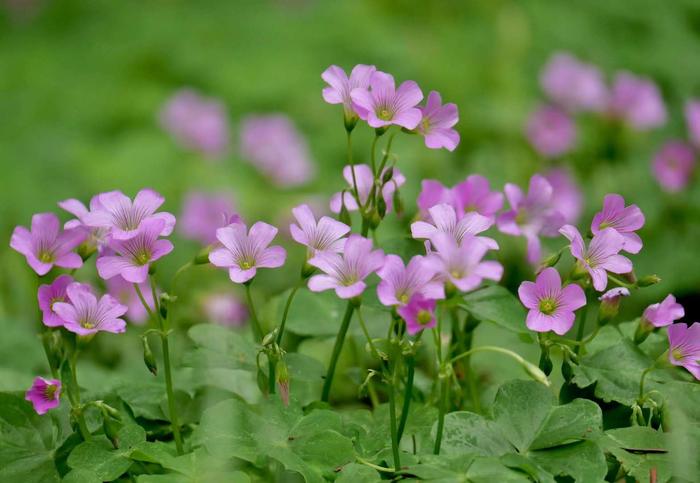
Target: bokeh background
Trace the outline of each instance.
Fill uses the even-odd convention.
[[[646,305],[673,291],[685,305],[689,318],[698,315],[700,212],[700,191],[697,181],[681,194],[665,195],[651,175],[651,158],[667,139],[687,137],[682,111],[684,100],[700,93],[700,3],[690,0],[668,2],[591,0],[580,2],[483,0],[467,2],[361,0],[349,2],[300,0],[256,1],[59,1],[5,0],[0,17],[0,313],[0,387],[13,390],[26,387],[33,371],[24,361],[41,364],[41,351],[34,337],[35,310],[34,279],[22,257],[7,247],[13,227],[28,224],[34,212],[54,211],[67,220],[55,202],[71,197],[86,201],[95,193],[118,188],[132,197],[141,187],[151,187],[166,196],[165,210],[180,215],[185,195],[192,190],[230,193],[243,218],[285,225],[291,206],[310,200],[325,208],[330,194],[344,186],[340,171],[345,162],[345,137],[340,109],[322,102],[320,73],[333,63],[348,69],[357,63],[374,64],[400,80],[415,79],[425,92],[434,89],[459,106],[461,143],[454,153],[426,149],[419,137],[400,136],[393,145],[407,181],[401,193],[410,219],[422,178],[435,178],[452,185],[472,173],[484,174],[498,190],[508,181],[525,185],[531,174],[552,167],[531,148],[523,132],[527,117],[544,98],[538,83],[539,72],[553,52],[565,50],[599,66],[609,80],[621,68],[652,78],[660,86],[670,115],[665,127],[642,133],[626,133],[625,149],[610,157],[596,120],[583,120],[577,150],[557,162],[571,167],[585,195],[585,213],[579,226],[585,228],[607,192],[618,192],[642,208],[648,219],[642,233],[645,249],[633,258],[639,274],[658,273],[664,283],[639,293],[625,306],[624,315],[633,318]],[[239,125],[247,115],[281,113],[289,117],[306,140],[317,173],[313,181],[296,188],[277,187],[240,154]],[[182,88],[192,88],[223,103],[230,123],[230,145],[224,156],[212,160],[177,143],[162,127],[157,118],[169,99]],[[184,300],[195,300],[212,287],[240,294],[221,271],[203,269],[185,278]],[[524,240],[498,237],[504,247],[502,255],[509,267],[505,283],[512,288],[533,274],[524,261]],[[261,275],[258,296],[272,296],[293,284],[303,252],[293,247],[287,269]],[[165,279],[200,249],[199,244],[175,236],[176,251],[158,266]],[[102,368],[128,362],[122,351],[105,349],[97,358]],[[371,131],[357,128],[355,157],[366,161]],[[379,238],[388,240],[406,226],[408,219],[383,226]],[[203,319],[194,307],[180,315],[186,325]],[[133,343],[134,365],[140,365],[138,342]],[[88,266],[80,275],[90,279]]]

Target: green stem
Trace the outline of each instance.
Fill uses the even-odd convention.
[[[81,405],[81,400],[80,389],[77,380],[77,359],[78,351],[75,349],[69,360],[71,376],[71,383],[73,396],[70,398],[72,407],[73,407],[80,433],[84,441],[87,441],[91,439],[91,434],[86,423]]]
[[[161,334],[165,380],[168,403],[168,409],[174,438],[178,455],[182,455],[184,454],[178,415],[175,405],[172,376],[168,336],[164,330]]]
[[[580,319],[576,337],[576,342],[580,343],[582,341],[587,317],[587,310],[588,306],[587,299],[587,291],[585,291],[584,294],[586,298],[586,305],[581,309],[580,314]],[[577,344],[574,350],[576,355],[578,355],[581,348],[581,344]]]
[[[376,166],[375,155],[376,149],[376,145],[380,136],[382,135],[375,132],[375,136],[372,143],[371,147],[371,151],[370,155],[372,171],[374,175],[375,179],[377,175]]]
[[[369,334],[368,330],[365,324],[360,307],[358,307],[356,311],[357,312],[359,323],[360,321],[361,328],[368,342],[371,351],[373,355],[381,360],[381,357]]]
[[[360,457],[361,456],[356,456],[356,461],[360,463],[376,470],[376,471],[389,473],[393,473],[396,471],[395,468],[388,468],[377,465],[372,463],[365,459]]]
[[[444,427],[444,421],[447,408],[447,402],[449,395],[449,383],[450,379],[444,374],[440,374],[441,384],[440,396],[439,413],[437,430],[434,450],[434,454],[439,455],[440,453],[441,444]]]
[[[275,394],[276,388],[275,362],[268,354],[268,393],[271,395]]]
[[[359,208],[360,213],[363,213],[363,205],[360,199],[358,190],[355,170],[355,166],[353,161],[352,150],[352,131],[346,131],[347,135],[347,163],[351,168],[353,187],[353,194],[355,198]]]
[[[377,176],[381,176],[391,151],[392,144],[395,136],[397,132],[396,131],[391,134],[388,141],[386,149],[383,156],[378,170],[376,174]]]
[[[154,320],[155,323],[155,318],[153,312],[150,307],[147,303],[140,289],[139,284],[134,283],[133,285],[139,299],[142,304],[146,310],[150,318]]]
[[[394,462],[394,468],[401,468],[400,462],[399,441],[397,429],[396,414],[396,399],[395,395],[396,375],[398,365],[397,361],[394,361],[392,372],[392,379],[388,389],[389,389],[390,426],[392,445],[392,450]]]
[[[248,306],[250,313],[250,317],[252,324],[253,333],[255,338],[258,342],[262,342],[263,336],[263,332],[261,327],[257,316],[252,298],[250,287],[252,280],[244,284],[246,288],[246,297]]]
[[[327,373],[325,377],[321,399],[324,402],[328,402],[333,379],[336,367],[344,342],[350,323],[354,309],[353,301],[348,301],[345,313],[342,320],[340,329],[337,335],[332,354]]]
[[[639,388],[639,397],[640,401],[643,399],[644,393],[645,380],[648,373],[652,371],[655,368],[656,364],[655,362],[653,365],[643,371],[641,376]]]
[[[614,282],[615,283],[619,286],[631,289],[637,288],[636,284],[634,284],[628,283],[613,275],[609,273],[607,275],[608,279]]]
[[[400,444],[407,420],[411,402],[415,371],[415,355],[411,355],[406,358],[407,376],[404,391],[404,396],[401,414],[397,431],[397,436],[398,444]]]
[[[297,284],[292,290],[289,295],[284,308],[283,315],[276,338],[276,342],[279,346],[281,344],[284,332],[287,319],[291,304],[301,284]]]

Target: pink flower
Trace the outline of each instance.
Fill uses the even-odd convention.
[[[81,267],[83,262],[80,256],[72,251],[83,242],[86,236],[85,231],[78,229],[70,229],[61,231],[58,217],[52,213],[40,213],[32,216],[31,231],[22,226],[18,226],[14,229],[9,246],[26,257],[28,264],[38,275],[42,276],[49,272],[55,265],[59,267],[73,269]]]
[[[556,236],[559,228],[564,224],[564,216],[552,206],[553,189],[550,183],[541,175],[534,175],[530,180],[528,195],[524,194],[518,186],[510,183],[505,185],[505,194],[512,209],[498,216],[497,221],[497,227],[503,233],[514,236],[524,236],[527,240],[527,258],[530,263],[534,264],[538,263],[541,257],[541,248],[539,236]]]
[[[172,233],[176,220],[172,214],[165,212],[155,212],[163,204],[164,198],[158,193],[150,189],[143,189],[137,193],[133,201],[120,191],[113,191],[99,194],[95,208],[89,212],[82,215],[81,220],[85,225],[98,228],[109,228],[111,238],[118,240],[127,240],[138,235],[143,221],[156,219],[163,220],[161,236],[167,236]]]
[[[462,182],[456,185],[452,190],[455,204],[455,208],[458,214],[462,213],[475,212],[487,217],[495,217],[496,213],[501,210],[503,203],[503,194],[499,192],[490,190],[489,181],[484,177],[480,175],[470,175]]]
[[[563,335],[570,330],[574,323],[575,319],[574,311],[586,305],[586,299],[583,289],[578,285],[572,284],[562,287],[561,278],[556,269],[550,267],[543,270],[537,277],[535,282],[526,281],[521,284],[518,291],[519,297],[524,306],[529,309],[526,321],[527,327],[531,330],[539,332],[553,331],[559,335]]]
[[[338,297],[348,299],[360,296],[366,288],[365,278],[378,270],[383,266],[385,257],[382,250],[372,250],[372,241],[356,234],[351,234],[347,240],[342,255],[330,252],[319,252],[307,262],[325,273],[324,274],[314,275],[308,280],[308,286],[311,291],[317,292],[334,289]]]
[[[307,183],[314,177],[316,169],[306,141],[290,119],[285,114],[270,114],[272,115],[249,116],[243,119],[240,126],[240,143],[241,155],[274,183],[282,187],[290,187],[297,186]]]
[[[623,197],[617,194],[607,194],[604,199],[603,209],[594,215],[591,225],[591,230],[594,235],[598,234],[603,230],[607,228],[613,228],[624,237],[624,245],[622,250],[634,254],[638,253],[641,249],[643,245],[641,238],[634,232],[643,227],[645,220],[643,213],[637,205],[630,205],[625,208],[625,201]]]
[[[292,223],[290,226],[290,231],[293,239],[297,242],[307,247],[310,256],[314,256],[318,251],[329,251],[342,253],[345,242],[344,236],[350,231],[350,227],[328,216],[324,216],[317,222],[312,211],[308,205],[302,204],[292,209],[292,212],[299,225]]]
[[[668,326],[669,352],[669,360],[673,365],[685,367],[696,379],[700,380],[700,323],[696,322],[689,326],[680,323]]]
[[[54,310],[59,317],[65,321],[64,328],[81,336],[91,335],[101,331],[116,333],[126,332],[126,323],[121,317],[129,310],[126,306],[119,304],[115,298],[110,295],[104,295],[98,300],[87,285],[72,282],[67,288],[68,302],[58,302],[54,304]]]
[[[450,235],[443,233],[437,233],[431,240],[432,245],[437,249],[426,257],[436,270],[438,279],[445,282],[449,282],[462,292],[467,292],[475,289],[486,279],[497,281],[502,277],[503,268],[500,263],[493,261],[482,261],[489,248],[488,244],[472,236],[467,236],[459,243]]]
[[[66,287],[75,281],[70,275],[61,275],[54,280],[51,284],[45,284],[40,286],[37,293],[39,307],[43,315],[42,322],[48,327],[56,327],[64,325],[64,320],[59,317],[53,310],[53,305],[57,302],[64,302],[66,299]]]
[[[455,206],[456,204],[454,195],[452,190],[436,180],[421,180],[421,191],[417,198],[417,202],[420,212],[421,218],[425,220],[429,219],[429,209],[432,207],[442,203],[446,203]]]
[[[325,101],[330,104],[343,104],[344,111],[346,122],[356,120],[360,111],[366,116],[366,112],[360,107],[354,104],[351,97],[352,89],[359,88],[365,89],[369,88],[371,75],[377,70],[375,66],[369,65],[357,64],[352,70],[349,78],[343,69],[335,65],[331,65],[322,73],[321,77],[329,85],[322,90],[322,94]]]
[[[61,385],[61,381],[57,379],[47,379],[40,377],[36,377],[31,387],[26,393],[25,400],[31,402],[36,412],[40,415],[42,415],[60,405]]]
[[[176,92],[168,101],[160,113],[159,119],[162,126],[179,144],[188,149],[199,151],[210,157],[219,157],[227,151],[229,143],[229,122],[224,104],[218,100],[204,97],[192,89],[183,89]]]
[[[669,192],[677,192],[682,190],[687,186],[695,166],[695,156],[692,148],[688,145],[680,141],[671,141],[666,143],[656,155],[653,161],[653,172],[656,179],[663,189]]]
[[[539,108],[532,113],[528,121],[526,131],[529,142],[538,153],[543,156],[549,158],[558,157],[567,153],[573,148],[576,140],[576,128],[573,121],[566,112],[554,106],[546,105]]]
[[[628,72],[621,72],[616,75],[611,95],[609,108],[612,114],[623,119],[632,127],[638,131],[642,131],[658,127],[666,123],[667,115],[665,104],[657,86],[649,79],[636,76]]]
[[[431,328],[436,326],[436,322],[435,313],[436,303],[434,299],[425,298],[420,294],[415,294],[410,300],[408,304],[400,306],[397,310],[398,314],[403,318],[406,323],[407,332],[411,335],[415,335],[422,330]]]
[[[647,307],[643,314],[643,319],[647,321],[655,327],[661,327],[671,325],[674,321],[682,318],[685,314],[684,308],[679,304],[676,301],[675,297],[670,293],[662,302],[653,304]]]
[[[580,189],[575,180],[567,170],[563,168],[555,168],[548,172],[545,177],[552,187],[551,206],[562,214],[566,223],[575,224],[579,218],[583,207],[583,196]]]
[[[425,144],[428,148],[435,149],[444,148],[452,152],[459,143],[460,137],[458,132],[452,128],[458,121],[458,112],[456,104],[450,103],[442,105],[441,95],[435,91],[431,91],[428,96],[427,101],[425,106],[419,108],[422,114],[422,119],[417,128],[418,133],[424,136]]]
[[[459,245],[465,236],[473,236],[488,230],[494,223],[493,219],[484,216],[476,212],[470,212],[464,215],[461,219],[457,220],[457,215],[453,207],[447,204],[439,204],[429,209],[430,218],[433,222],[432,224],[424,221],[418,221],[411,224],[411,232],[413,238],[430,240],[438,233],[445,233],[454,238]],[[485,237],[476,237],[485,242],[490,249],[498,249],[498,245],[495,240]]]
[[[148,313],[139,298],[134,287],[134,284],[129,282],[119,275],[117,275],[105,281],[108,294],[115,298],[121,304],[127,306],[127,310],[126,315],[130,322],[139,325],[145,323],[148,319]],[[147,281],[139,284],[139,288],[146,302],[151,307],[155,306],[150,285]]]
[[[132,238],[124,240],[113,239],[109,244],[109,248],[116,254],[103,256],[97,259],[96,265],[100,277],[106,280],[120,274],[128,282],[141,284],[147,280],[150,264],[171,252],[174,248],[171,241],[157,238],[163,232],[165,223],[163,219],[152,218],[141,223],[139,231]]]
[[[598,298],[600,302],[611,304],[617,304],[622,297],[626,297],[630,296],[630,290],[624,287],[616,287],[606,291],[605,293]]]
[[[215,323],[226,326],[241,327],[248,320],[249,314],[246,305],[233,295],[228,293],[216,293],[207,295],[203,302],[204,312],[208,320]]]
[[[598,291],[603,291],[607,286],[607,272],[621,274],[631,272],[633,267],[630,260],[619,254],[625,243],[625,238],[613,228],[605,228],[595,235],[591,241],[589,247],[585,246],[583,239],[577,229],[571,225],[565,225],[559,230],[570,242],[570,252],[577,259],[579,264],[590,274],[594,288]]]
[[[540,83],[544,91],[553,102],[571,111],[602,111],[605,107],[608,94],[604,79],[599,69],[594,65],[582,62],[568,53],[557,53],[552,56],[542,72],[540,79]]]
[[[436,272],[434,264],[424,257],[419,255],[414,256],[405,267],[399,256],[391,254],[385,257],[384,263],[377,273],[381,280],[377,288],[377,294],[381,303],[386,306],[405,305],[416,293],[428,299],[441,299],[445,297],[443,284],[434,279]]]
[[[99,201],[99,196],[94,196],[90,201],[90,210],[80,201],[76,199],[68,199],[58,203],[59,207],[76,216],[76,219],[69,220],[64,225],[64,229],[83,229],[87,235],[84,243],[89,247],[96,250],[101,251],[106,241],[107,236],[109,233],[109,228],[96,228],[87,226],[81,221],[82,217],[91,211],[97,210],[101,208]]]
[[[217,239],[224,246],[214,249],[209,255],[209,259],[212,264],[218,267],[228,268],[230,279],[236,283],[245,283],[254,278],[258,268],[276,268],[282,266],[286,259],[286,251],[280,246],[268,246],[278,232],[277,228],[264,222],[255,222],[248,231],[246,225],[242,223],[234,223],[225,227],[219,228],[216,232]]]
[[[205,245],[216,243],[216,230],[229,224],[230,217],[235,215],[234,206],[229,196],[225,194],[211,194],[196,192],[190,192],[185,199],[179,225],[179,230],[185,238],[195,240]]]
[[[696,99],[691,99],[685,103],[684,110],[687,127],[690,141],[696,148],[700,148],[700,100]]]
[[[366,205],[371,189],[374,184],[374,177],[371,168],[365,164],[360,164],[352,166],[345,166],[343,170],[343,175],[350,188],[345,191],[343,197],[343,192],[335,193],[332,197],[330,203],[330,208],[333,213],[340,213],[343,202],[349,211],[354,211],[358,209],[357,203],[353,195],[353,168],[355,173],[355,180],[357,184],[358,195],[363,206]],[[392,177],[390,181],[384,184],[381,191],[387,207],[387,212],[390,212],[393,206],[393,196],[395,191],[405,183],[405,176],[396,168],[386,168],[380,177],[380,180],[388,170],[393,169]]]
[[[368,122],[371,127],[378,128],[389,126],[393,124],[411,130],[415,129],[421,121],[422,117],[421,110],[416,107],[424,97],[417,84],[413,81],[405,81],[396,90],[393,76],[384,72],[376,71],[370,77],[370,88],[354,88],[351,92],[351,98],[355,106],[360,107],[357,111],[360,118]]]

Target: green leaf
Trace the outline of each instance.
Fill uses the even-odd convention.
[[[338,332],[347,301],[338,298],[333,291],[329,291],[318,293],[314,293],[303,287],[297,293],[289,311],[285,329],[302,336],[334,336]],[[284,304],[280,304],[279,313],[280,320]]]
[[[441,454],[449,455],[470,454],[485,456],[498,456],[510,452],[512,448],[499,428],[493,421],[488,420],[481,416],[470,412],[462,411],[449,413],[445,417],[445,423],[441,450]],[[432,434],[433,442],[436,434]]]
[[[492,285],[463,296],[460,307],[467,311],[474,318],[481,321],[493,323],[503,328],[521,335],[534,342],[534,334],[525,326],[526,313],[525,309],[516,297],[504,287],[497,285]]]
[[[317,400],[321,390],[326,371],[326,369],[323,364],[314,358],[298,353],[289,353],[285,355],[285,361],[288,368],[290,380],[290,396],[298,400],[301,405],[306,405]]]
[[[155,381],[151,382],[131,381],[120,386],[116,390],[117,394],[132,411],[135,417],[142,417],[147,419],[156,420],[167,421],[168,419],[162,409],[160,403],[165,395],[165,388],[163,383]]]
[[[210,368],[241,369],[253,371],[257,368],[256,361],[257,351],[256,346],[253,342],[228,328],[213,324],[198,324],[189,329],[188,334],[196,346],[183,357],[183,365],[188,367],[203,368]]]
[[[132,463],[130,456],[134,448],[140,443],[144,442],[146,438],[145,431],[139,425],[129,424],[121,428],[118,433],[119,448],[115,450],[105,436],[94,437],[89,441],[83,442],[74,449],[68,458],[68,464],[71,468],[76,469],[92,471],[103,481],[111,481],[116,479],[127,471]]]
[[[64,483],[102,483],[102,479],[93,471],[84,469],[74,469],[65,475],[61,481]]]
[[[455,482],[492,483],[490,482],[523,483],[531,481],[525,474],[511,469],[505,466],[496,458],[475,456],[441,456],[427,455],[422,457],[419,465],[411,466],[400,473],[415,477],[423,481],[450,483]]]
[[[342,468],[338,473],[338,479],[335,479],[336,483],[377,483],[381,481],[381,479],[377,471],[367,466],[356,463],[351,463],[342,467]]]
[[[668,443],[666,435],[648,427],[637,426],[606,431],[605,436],[600,439],[599,444],[616,458],[627,472],[638,481],[649,481],[650,469],[655,468],[657,473],[658,482],[662,483],[668,481],[673,474],[672,460],[668,452]]]
[[[31,483],[45,483],[56,482],[60,480],[54,461],[54,450],[59,447],[66,436],[60,425],[56,425],[53,419],[61,414],[60,410],[55,410],[42,416],[36,414],[31,404],[19,395],[0,393],[0,481]]]
[[[235,470],[231,462],[213,457],[202,448],[178,457],[175,448],[162,442],[143,442],[134,448],[131,454],[133,460],[159,464],[163,469],[172,471],[166,475],[175,480],[189,483],[209,481],[237,481],[232,474]]]

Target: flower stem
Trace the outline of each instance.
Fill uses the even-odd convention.
[[[327,373],[325,377],[321,399],[324,402],[328,402],[333,379],[336,367],[350,323],[354,309],[353,301],[348,301],[345,313],[342,320],[340,329],[337,335]]]
[[[301,285],[297,284],[292,290],[289,295],[286,302],[282,318],[276,338],[276,342],[278,345],[281,344],[284,332],[287,319],[291,304],[297,292]]]
[[[647,374],[655,368],[656,364],[655,362],[653,365],[643,371],[640,379],[639,390],[639,397],[640,401],[642,399],[644,395],[644,391],[645,381]]]
[[[371,147],[371,151],[370,155],[372,171],[376,179],[377,174],[376,167],[376,159],[375,161],[376,155],[376,145],[378,141],[378,140],[381,136],[381,134],[375,133],[375,136],[372,143]]]
[[[398,444],[400,444],[407,420],[411,402],[415,371],[415,355],[410,355],[406,358],[407,376],[404,391],[404,396],[401,414],[397,431],[397,436]]]
[[[359,196],[359,192],[358,190],[355,169],[355,165],[353,161],[352,150],[352,131],[346,131],[347,135],[347,163],[351,168],[353,187],[353,194],[359,208],[360,213],[362,213],[364,208]]]
[[[374,356],[381,360],[381,357],[372,340],[370,336],[363,318],[360,307],[358,307],[357,310],[358,319],[360,323],[363,332],[368,342],[371,351]]]
[[[391,382],[388,389],[389,395],[390,423],[390,427],[392,443],[392,450],[394,462],[394,468],[400,468],[400,462],[399,441],[397,429],[396,412],[396,406],[395,387],[396,385],[398,361],[394,361],[392,372]]]
[[[263,338],[263,332],[261,327],[257,316],[252,298],[250,287],[252,280],[244,284],[246,288],[246,297],[248,305],[250,311],[250,315],[254,336],[257,341],[261,342]]]
[[[587,312],[588,304],[586,299],[586,305],[581,309],[580,314],[579,326],[578,326],[576,338],[576,342],[582,342],[587,316]],[[576,355],[578,355],[581,348],[581,344],[576,345],[574,350]],[[587,291],[585,291],[584,294],[587,299]]]
[[[385,166],[391,151],[392,144],[397,131],[394,131],[389,138],[387,145],[378,170],[377,172],[377,176],[381,176],[383,170]]]
[[[439,412],[437,429],[434,450],[434,454],[439,455],[444,427],[444,421],[447,408],[447,403],[449,395],[449,386],[450,378],[441,372],[440,377],[440,387],[441,385],[440,393]]]
[[[80,389],[77,380],[77,360],[78,350],[75,349],[69,360],[71,376],[72,396],[69,398],[75,414],[80,433],[84,441],[87,441],[91,439],[91,434],[86,423],[81,405]]]

